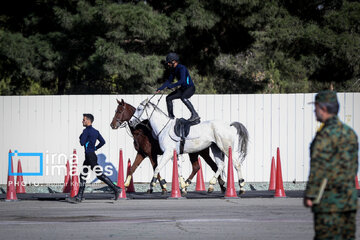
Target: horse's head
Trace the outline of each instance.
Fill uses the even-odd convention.
[[[125,103],[123,99],[121,101],[117,100],[118,105],[114,116],[112,121],[110,125],[112,129],[116,129],[120,127],[123,127],[127,121],[129,121],[131,117],[134,113],[135,112],[135,108],[129,104]]]
[[[141,102],[137,109],[136,109],[134,113],[129,121],[130,126],[134,127],[140,123],[141,122],[148,119],[149,117],[148,111],[147,108],[149,108],[151,105],[148,99],[145,99],[145,100]]]

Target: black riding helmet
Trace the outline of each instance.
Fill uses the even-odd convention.
[[[166,58],[166,63],[169,63],[173,61],[174,60],[177,62],[179,62],[179,56],[175,53],[169,53]]]

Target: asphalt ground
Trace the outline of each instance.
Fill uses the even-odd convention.
[[[53,201],[22,201],[6,203],[0,203],[0,233],[1,239],[166,239],[176,240],[187,239],[300,239],[311,239],[313,234],[312,225],[312,215],[309,210],[302,207],[302,200],[294,198],[279,199],[261,198],[249,198],[247,199],[184,199],[170,200],[166,199],[146,200],[86,200],[79,204],[69,204],[65,200]]]
[[[37,200],[21,200],[13,202],[0,201],[0,239],[125,239],[169,239],[173,240],[190,239],[279,239],[304,240],[313,238],[313,216],[310,210],[302,206],[302,191],[286,191],[287,198],[274,198],[271,191],[249,191],[237,199],[225,199],[220,191],[212,194],[192,192],[188,194],[187,198],[177,199],[171,199],[159,193],[152,194],[140,193],[127,194],[128,200],[111,200],[113,193],[91,193],[85,194],[85,200],[78,204],[72,204],[68,202],[58,193],[37,195]],[[32,194],[18,194],[18,199],[24,199]],[[360,239],[360,235],[357,231],[357,239]],[[357,219],[358,224],[360,219],[359,213]]]
[[[17,198],[20,200],[44,200],[49,201],[53,200],[55,201],[68,199],[70,195],[69,193],[55,193],[29,193],[17,194]],[[151,194],[144,192],[136,192],[132,193],[126,193],[126,199],[166,199],[171,198],[171,191],[165,194],[161,194],[161,192],[155,192]],[[213,199],[224,198],[225,194],[218,191],[212,193],[191,191],[193,192],[188,192],[186,196],[183,197],[186,199]],[[274,198],[275,192],[273,191],[246,191],[244,195],[239,195],[239,198]],[[110,200],[114,198],[114,194],[110,192],[103,192],[101,193],[85,193],[84,195],[85,199],[92,200]],[[285,192],[287,198],[301,198],[303,195],[303,191],[299,190],[290,190]],[[6,200],[6,194],[0,194],[0,200]]]

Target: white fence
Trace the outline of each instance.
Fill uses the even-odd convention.
[[[84,158],[83,149],[80,145],[78,139],[83,129],[81,121],[83,113],[91,113],[95,116],[94,127],[100,131],[107,143],[97,153],[101,164],[118,168],[119,154],[119,149],[123,148],[125,170],[129,158],[133,163],[136,153],[133,146],[132,138],[125,129],[111,130],[110,124],[117,106],[116,98],[122,99],[136,107],[144,99],[150,95],[63,95],[61,96],[0,96],[0,103],[0,147],[1,151],[0,168],[0,184],[6,184],[8,167],[8,153],[10,149],[23,153],[35,152],[43,154],[43,176],[24,176],[25,183],[63,183],[65,172],[64,168],[66,160],[72,153],[73,149],[78,150],[80,166]],[[194,95],[191,100],[203,120],[223,119],[230,122],[239,121],[245,125],[250,135],[249,153],[243,165],[243,174],[247,182],[265,182],[269,181],[271,158],[277,154],[275,148],[280,147],[283,181],[307,181],[309,169],[309,145],[319,125],[314,116],[314,106],[307,103],[314,100],[314,94],[289,94],[251,95]],[[338,97],[341,105],[339,115],[341,120],[355,129],[359,136],[360,130],[360,93],[339,93]],[[134,174],[134,182],[149,182],[153,173],[149,160],[145,159]],[[23,172],[40,172],[40,163],[37,157],[21,157],[22,168]],[[189,112],[180,101],[176,99],[174,108],[176,117],[189,117]],[[171,181],[172,171],[172,165],[170,161],[160,173],[167,181]],[[186,154],[182,159],[183,163],[183,174],[186,178],[192,170]],[[205,181],[209,181],[213,173],[210,168],[202,161]],[[159,107],[166,111],[165,95],[160,101]],[[15,173],[19,157],[13,157]],[[153,102],[157,102],[160,96],[154,97]],[[112,177],[117,178],[115,173]]]

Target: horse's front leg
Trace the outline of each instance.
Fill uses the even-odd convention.
[[[178,167],[178,171],[180,178],[179,176],[180,185],[180,189],[183,196],[185,196],[187,193],[187,188],[189,185],[185,180],[183,176],[182,175],[182,159],[180,158],[184,157],[182,155],[178,155],[178,162],[177,160]]]
[[[166,182],[167,184],[166,180],[161,178],[160,173],[159,175],[158,173],[157,178],[159,181],[160,185],[162,189],[162,193],[163,195],[167,193],[167,189]],[[158,165],[157,159],[157,155],[155,154],[151,154],[151,157],[149,157],[151,163],[154,171],[155,171],[155,170]]]
[[[125,187],[128,187],[130,184],[132,178],[132,174],[134,173],[137,168],[141,163],[144,159],[144,156],[138,152],[137,154],[134,162],[130,168],[128,175],[124,184]]]
[[[151,183],[150,181],[150,186],[154,186],[156,185],[157,177],[158,176],[160,171],[166,164],[171,158],[174,152],[167,150],[163,153],[164,154],[160,156],[158,160],[158,166],[155,168],[153,177]]]

